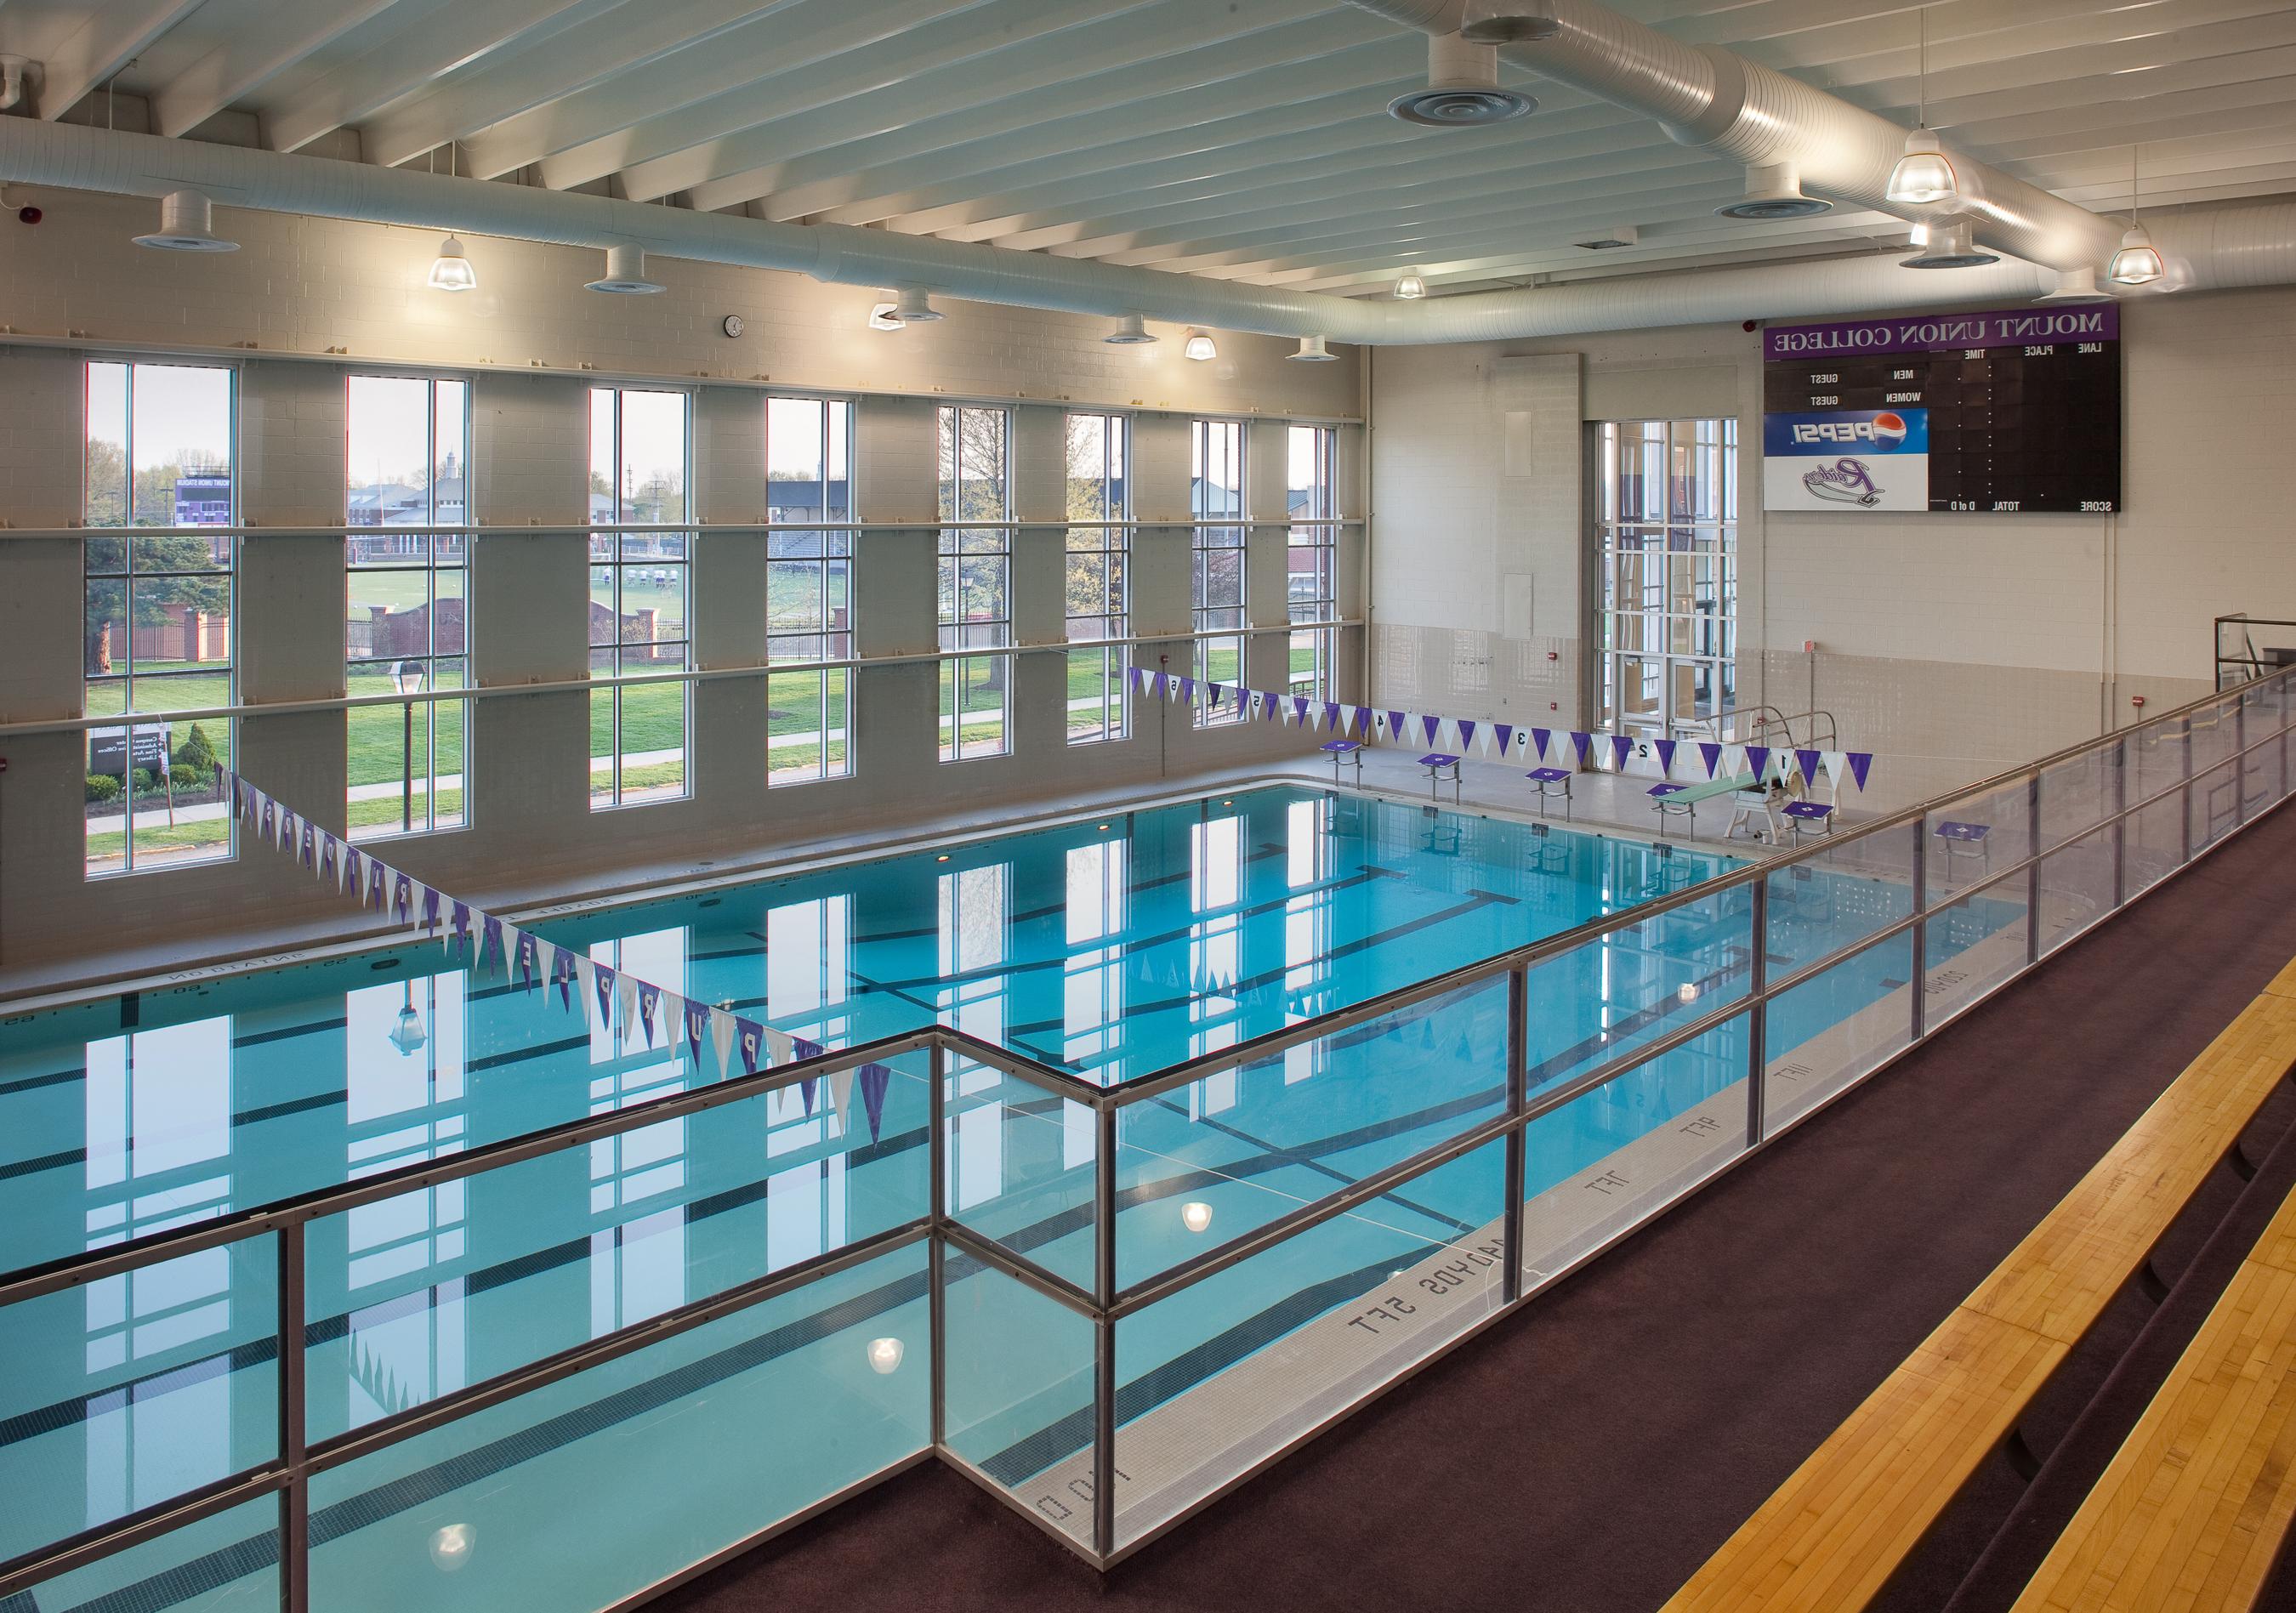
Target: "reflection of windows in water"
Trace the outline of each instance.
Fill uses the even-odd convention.
[[[1286,876],[1293,893],[1287,900],[1284,915],[1285,1011],[1292,1018],[1307,1017],[1332,1005],[1324,1001],[1330,973],[1332,891],[1320,888],[1332,877],[1331,824],[1334,803],[1324,798],[1292,802],[1286,809]],[[1324,1067],[1328,1049],[1324,1041],[1312,1041],[1288,1049],[1283,1055],[1284,1079],[1288,1083],[1305,1078]]]
[[[1070,848],[1067,855],[1065,921],[1068,952],[1063,972],[1063,1057],[1087,1068],[1112,1060],[1119,1048],[1125,1004],[1125,955],[1120,938],[1126,920],[1130,845],[1127,839],[1109,839]]]
[[[457,1268],[467,1256],[465,1181],[453,1181],[350,1210],[345,1215],[349,1311],[350,1426],[355,1427],[463,1387],[469,1382],[465,1278]],[[467,975],[455,971],[346,994],[346,1123],[348,1133],[348,1179],[355,1180],[461,1153],[468,1144],[465,1069]]]
[[[1011,865],[993,864],[942,874],[938,882],[938,951],[943,986],[941,1007],[956,1028],[990,1043],[1001,1043],[1004,1036],[1005,978],[1000,970],[1008,958]],[[959,1079],[959,1093],[978,1092],[1001,1079],[992,1072],[976,1071]]]
[[[1192,825],[1190,900],[1194,914],[1189,945],[1190,1018],[1200,1028],[1192,1035],[1192,1052],[1199,1054],[1231,1045],[1235,1041],[1234,985],[1242,973],[1241,898],[1243,886],[1242,820],[1232,815]]]
[[[682,1200],[660,1201],[686,1187],[686,1119],[660,1121],[594,1141],[589,1145],[591,1233],[590,1285],[592,1336],[602,1336],[685,1302],[685,1208]],[[666,1022],[666,1010],[658,1004],[651,1046],[644,1028],[632,1022],[622,1035],[622,1011],[618,996],[613,1031],[594,1024],[591,1032],[590,1114],[608,1114],[685,1090],[685,1072],[678,1058],[683,1028]],[[686,990],[687,929],[679,927],[593,945],[591,958],[681,997]]]
[[[766,919],[767,1014],[780,1028],[827,1046],[848,1038],[852,1026],[849,1007],[851,896],[843,893],[770,909]]]
[[[261,1242],[206,1250],[89,1283],[84,1290],[86,1369],[91,1381],[119,1386],[91,1397],[84,1420],[86,1514],[91,1522],[108,1519],[222,1477],[251,1459],[233,1440],[238,1376],[226,1370],[183,1370],[211,1361],[234,1339],[233,1267]],[[222,1017],[93,1041],[86,1047],[84,1182],[87,1249],[104,1248],[173,1227],[212,1219],[232,1208],[232,1019]],[[267,1383],[256,1396],[267,1409],[272,1396]]]

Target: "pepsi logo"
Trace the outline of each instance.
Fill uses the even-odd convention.
[[[1873,437],[1877,445],[1885,447],[1893,447],[1902,444],[1907,434],[1906,423],[1901,416],[1894,412],[1885,411],[1876,415],[1871,422]]]

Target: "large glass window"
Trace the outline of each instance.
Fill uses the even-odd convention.
[[[1005,650],[1011,643],[1010,567],[1011,520],[1009,413],[1001,408],[945,405],[939,412],[939,544],[940,759],[945,762],[1008,754],[1010,748],[1010,654],[965,652]]]
[[[234,846],[232,813],[216,782],[215,766],[232,765],[233,725],[227,717],[175,721],[168,714],[233,704],[235,538],[198,528],[231,527],[235,520],[234,374],[223,367],[97,361],[86,365],[83,520],[89,528],[156,528],[130,537],[91,535],[85,540],[84,708],[88,717],[121,717],[121,725],[87,731],[85,869],[93,877],[228,857]]]
[[[1738,422],[1734,419],[1603,422],[1599,431],[1599,561],[1594,584],[1600,707],[1605,729],[1657,738],[1711,736],[1718,718],[1734,708]]]
[[[765,404],[769,521],[807,529],[769,531],[767,614],[769,665],[801,664],[809,667],[768,675],[767,783],[779,786],[848,776],[852,771],[853,716],[851,672],[811,665],[853,657],[852,569],[857,536],[852,523],[852,403],[844,400],[771,397]]]
[[[1246,575],[1243,424],[1238,421],[1196,420],[1192,433],[1193,629],[1200,635],[1195,642],[1194,663],[1197,677],[1226,684],[1240,682],[1245,675]],[[1241,702],[1224,699],[1216,708],[1205,701],[1196,706],[1198,725],[1223,725],[1241,720]]]
[[[467,536],[437,528],[465,526],[470,416],[467,382],[406,377],[352,376],[347,380],[347,558],[346,687],[350,695],[433,693],[468,687]],[[402,703],[351,707],[347,713],[347,828],[353,839],[463,826],[467,823],[466,750],[468,701],[408,700]]]
[[[1335,433],[1331,428],[1293,425],[1288,429],[1287,515],[1292,523],[1288,537],[1287,610],[1292,624],[1336,619],[1337,518],[1335,472]],[[1335,629],[1294,627],[1289,637],[1288,687],[1291,693],[1326,702],[1331,697]]]
[[[621,530],[619,526],[676,528],[689,522],[690,399],[682,392],[599,388],[591,392],[589,643],[593,679],[617,681],[591,693],[591,804],[594,809],[683,798],[689,789],[690,683],[683,679],[624,684],[620,679],[691,668],[689,532],[678,530]]]
[[[1119,415],[1072,413],[1065,422],[1065,504],[1068,528],[1065,574],[1066,638],[1073,645],[1128,637],[1129,483],[1127,473],[1128,420]],[[1068,656],[1066,730],[1070,744],[1123,739],[1128,731],[1125,690],[1128,647],[1104,643],[1097,648],[1072,648]]]

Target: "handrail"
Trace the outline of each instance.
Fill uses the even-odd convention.
[[[890,520],[730,521],[698,519],[679,522],[398,523],[372,526],[330,523],[213,524],[180,527],[131,525],[70,525],[59,527],[18,527],[0,521],[0,539],[66,540],[111,536],[154,537],[380,536],[392,535],[481,537],[509,536],[615,535],[688,535],[817,532],[918,531],[947,527],[982,529],[1059,530],[1071,528],[1140,529],[1219,528],[1240,527],[1357,527],[1365,524],[1365,517],[1177,517],[1168,519],[1136,517],[1084,519],[971,519],[936,516]]]

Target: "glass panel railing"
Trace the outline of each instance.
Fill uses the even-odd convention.
[[[945,1215],[964,1226],[1089,1294],[1095,1283],[1097,1117],[1094,1109],[1046,1086],[985,1062],[952,1059],[947,1075]]]
[[[336,1613],[415,1608],[476,1613],[584,1613],[614,1604],[912,1456],[930,1444],[931,1370],[926,1245],[919,1241],[319,1473],[310,1481],[310,1605]]]
[[[1811,1111],[1910,1044],[1914,937],[1906,931],[1875,944],[1773,997],[1765,1006],[1764,1134],[1769,1134]]]
[[[2123,899],[2135,897],[2177,870],[2185,859],[2185,806],[2183,790],[2177,789],[2147,806],[2130,812],[2122,823]]]
[[[1820,844],[1765,875],[1767,978],[1775,980],[1852,950],[1868,937],[1911,915],[1913,909],[1912,864],[1923,826],[1915,820],[1856,837]]]
[[[1592,1070],[1742,996],[1751,989],[1754,953],[1751,884],[1741,884],[1612,930],[1534,966],[1528,974],[1526,1039],[1530,1096]]]
[[[1999,880],[1981,891],[1934,909],[1923,921],[1924,1026],[1931,1028],[2021,971],[2028,962],[2028,880],[2021,875]]]
[[[2187,790],[2188,847],[2194,854],[2226,836],[2242,823],[2242,782],[2240,761],[2234,759],[2197,773]]]
[[[2144,724],[2123,735],[2123,752],[2128,777],[2125,804],[2131,806],[2153,796],[2187,775],[2189,727],[2184,716],[2169,716]]]
[[[277,1456],[277,1238],[266,1232],[0,1307],[0,1560],[6,1560],[266,1462]]]
[[[2038,878],[2039,950],[2045,955],[2082,933],[2113,910],[2115,900],[2117,830],[2109,824],[2046,854],[2039,864]]]
[[[266,1496],[239,1504],[77,1569],[45,1579],[0,1601],[12,1613],[279,1613],[282,1604],[279,1577],[278,1501]]]
[[[2017,776],[2002,784],[1972,792],[1930,808],[1925,815],[1924,906],[1933,909],[1954,900],[1959,891],[2017,864],[2032,852],[2033,781],[2028,776]]]
[[[2039,779],[2040,850],[2060,846],[2095,829],[2119,809],[2123,763],[2120,741],[2112,740],[2041,770]]]
[[[2239,711],[2242,702],[2237,692],[2207,703],[2189,713],[2186,719],[2190,737],[2191,771],[2196,777],[2232,759],[2239,748]]]
[[[1491,1142],[1122,1318],[1117,1324],[1116,1524],[1119,1546],[1136,1541],[1322,1425],[1498,1309],[1503,1297],[1505,1142]]]
[[[880,1094],[850,1069],[703,1109],[311,1221],[306,1232],[308,1429],[316,1442],[928,1216],[930,1156],[922,1128],[929,1055],[920,1052],[875,1063],[889,1077]],[[612,1093],[602,1090],[595,1103],[611,1113]]]
[[[1119,1112],[1117,1274],[1121,1290],[1443,1143],[1502,1112],[1506,1101],[1509,980],[1500,974],[1123,1107]]]
[[[1532,1120],[1526,1134],[1522,1261],[1525,1289],[1543,1282],[1687,1191],[1747,1148],[1749,1017],[1742,1013],[1655,1060],[1591,1089]]]
[[[1007,1492],[1014,1505],[1037,1517],[1082,1550],[1093,1549],[1092,1459],[1095,1416],[1095,1323],[1002,1271],[952,1249],[945,1257],[945,1443],[947,1450]]]

